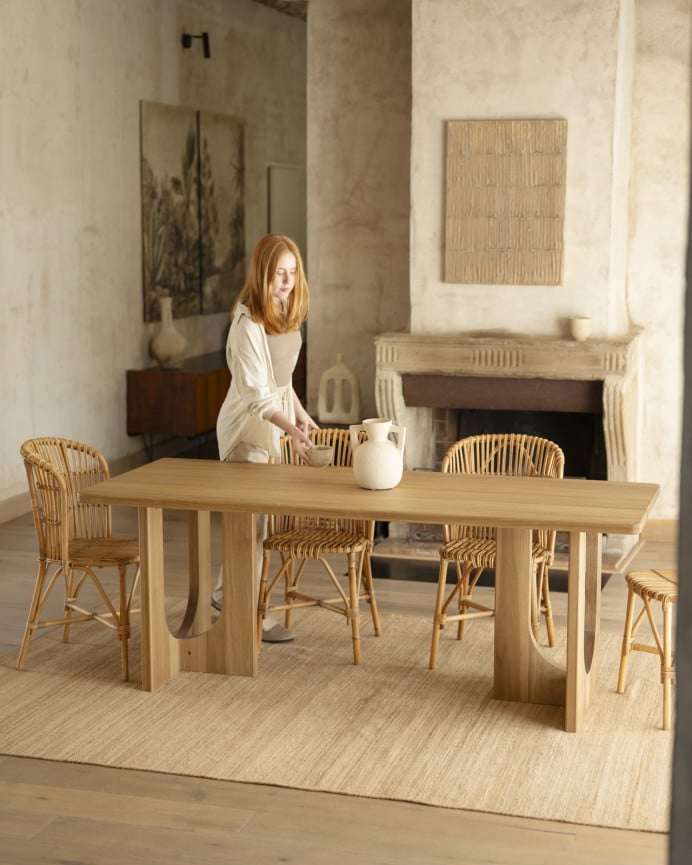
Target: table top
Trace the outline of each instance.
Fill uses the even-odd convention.
[[[563,531],[592,531],[619,534],[640,534],[660,490],[657,484],[550,478],[473,476],[427,471],[405,471],[399,485],[391,490],[365,490],[357,485],[350,468],[323,468],[167,458],[148,463],[81,492],[82,501],[116,505],[193,510],[292,513],[349,517],[428,524],[461,523],[499,527],[547,528]]]

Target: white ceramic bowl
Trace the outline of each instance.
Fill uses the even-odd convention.
[[[307,453],[309,464],[314,467],[323,467],[327,466],[331,463],[333,456],[333,447],[330,445],[315,445],[309,449]]]

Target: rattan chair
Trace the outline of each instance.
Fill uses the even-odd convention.
[[[457,621],[457,639],[463,638],[466,620],[494,616],[494,609],[473,600],[473,591],[483,571],[495,566],[496,550],[495,529],[465,525],[444,525],[443,530],[443,544],[439,551],[440,563],[429,666],[432,670],[436,666],[441,631],[448,622]],[[539,476],[561,478],[564,472],[564,454],[558,445],[544,438],[520,434],[488,434],[468,437],[455,442],[444,455],[441,472],[481,475]],[[536,575],[536,590],[532,603],[532,628],[538,636],[539,611],[545,616],[549,645],[556,644],[548,579],[548,570],[554,559],[556,531],[536,530],[533,535],[532,560]],[[456,584],[445,598],[447,571],[449,562],[454,562],[457,576]],[[449,608],[456,598],[458,611],[449,614]]]
[[[660,657],[660,676],[663,687],[663,730],[669,730],[671,726],[673,685],[675,681],[673,634],[674,607],[678,599],[678,572],[674,570],[652,570],[634,571],[627,574],[628,596],[617,689],[617,693],[624,693],[630,652],[639,651],[656,654]],[[636,642],[637,632],[646,614],[654,641],[654,645]],[[659,632],[652,607],[652,603],[660,603],[662,610],[662,634]],[[636,597],[639,597],[643,605],[635,621],[634,616]]]
[[[271,516],[268,536],[265,541],[258,607],[258,646],[261,646],[261,634],[264,618],[270,613],[284,611],[286,628],[291,626],[291,615],[294,610],[310,607],[319,607],[342,615],[351,627],[354,664],[361,663],[359,605],[362,600],[369,604],[375,635],[380,635],[380,625],[373,583],[370,558],[374,532],[374,522],[370,520],[338,519],[331,517],[293,516]],[[310,431],[310,437],[315,444],[328,444],[334,447],[332,466],[349,466],[353,463],[349,429],[324,428]],[[337,597],[317,597],[302,591],[300,582],[308,561],[320,562],[329,579],[329,585],[336,590]],[[348,585],[343,584],[327,557],[345,555],[347,560]],[[298,463],[290,436],[283,436],[281,461],[290,464]],[[284,601],[272,604],[271,597],[278,583],[284,580]],[[281,565],[273,577],[269,577],[272,553],[279,553]],[[304,471],[331,471],[330,467],[316,468],[305,466]]]
[[[113,629],[120,640],[122,679],[129,679],[128,643],[133,596],[138,583],[140,567],[138,538],[113,537],[110,507],[79,502],[80,491],[110,477],[107,462],[100,453],[88,445],[60,438],[38,438],[25,441],[20,450],[26,470],[39,551],[39,567],[17,666],[23,669],[31,637],[38,629],[63,625],[63,640],[68,642],[71,625],[94,619]],[[42,618],[47,600],[62,576],[64,583],[64,616],[57,618]],[[118,599],[112,600],[97,572],[106,568],[116,568],[118,572]],[[93,584],[105,609],[86,609],[80,601],[80,595],[87,581]]]

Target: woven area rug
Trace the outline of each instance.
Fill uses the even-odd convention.
[[[319,610],[296,617],[296,642],[263,647],[258,678],[252,679],[183,672],[152,695],[139,690],[139,640],[131,640],[132,682],[119,682],[119,651],[111,632],[93,623],[73,630],[72,642],[64,645],[56,631],[33,640],[24,672],[16,671],[14,655],[0,659],[0,753],[398,800],[527,817],[660,832],[667,831],[673,734],[661,730],[661,698],[655,659],[640,653],[631,659],[627,694],[615,694],[620,637],[604,633],[600,661],[602,676],[580,733],[563,732],[563,709],[492,700],[492,622],[474,623],[461,643],[444,634],[438,670],[426,669],[430,627],[424,618],[382,616],[383,636],[375,639],[364,616],[363,665],[351,664],[350,632],[341,619]]]

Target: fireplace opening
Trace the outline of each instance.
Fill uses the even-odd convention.
[[[565,454],[565,476],[607,480],[607,458],[603,425],[603,390],[601,381],[552,380],[532,378],[403,375],[403,393],[407,405],[428,407],[433,410],[436,470],[440,467],[445,450],[459,439],[476,434],[515,433],[543,436],[557,443]]]
[[[477,434],[511,433],[541,436],[555,442],[565,453],[565,476],[602,480],[607,479],[607,463],[602,414],[596,413],[511,410],[457,410],[444,426],[455,429],[453,441],[436,441],[436,457],[439,465],[447,448],[456,440]]]

